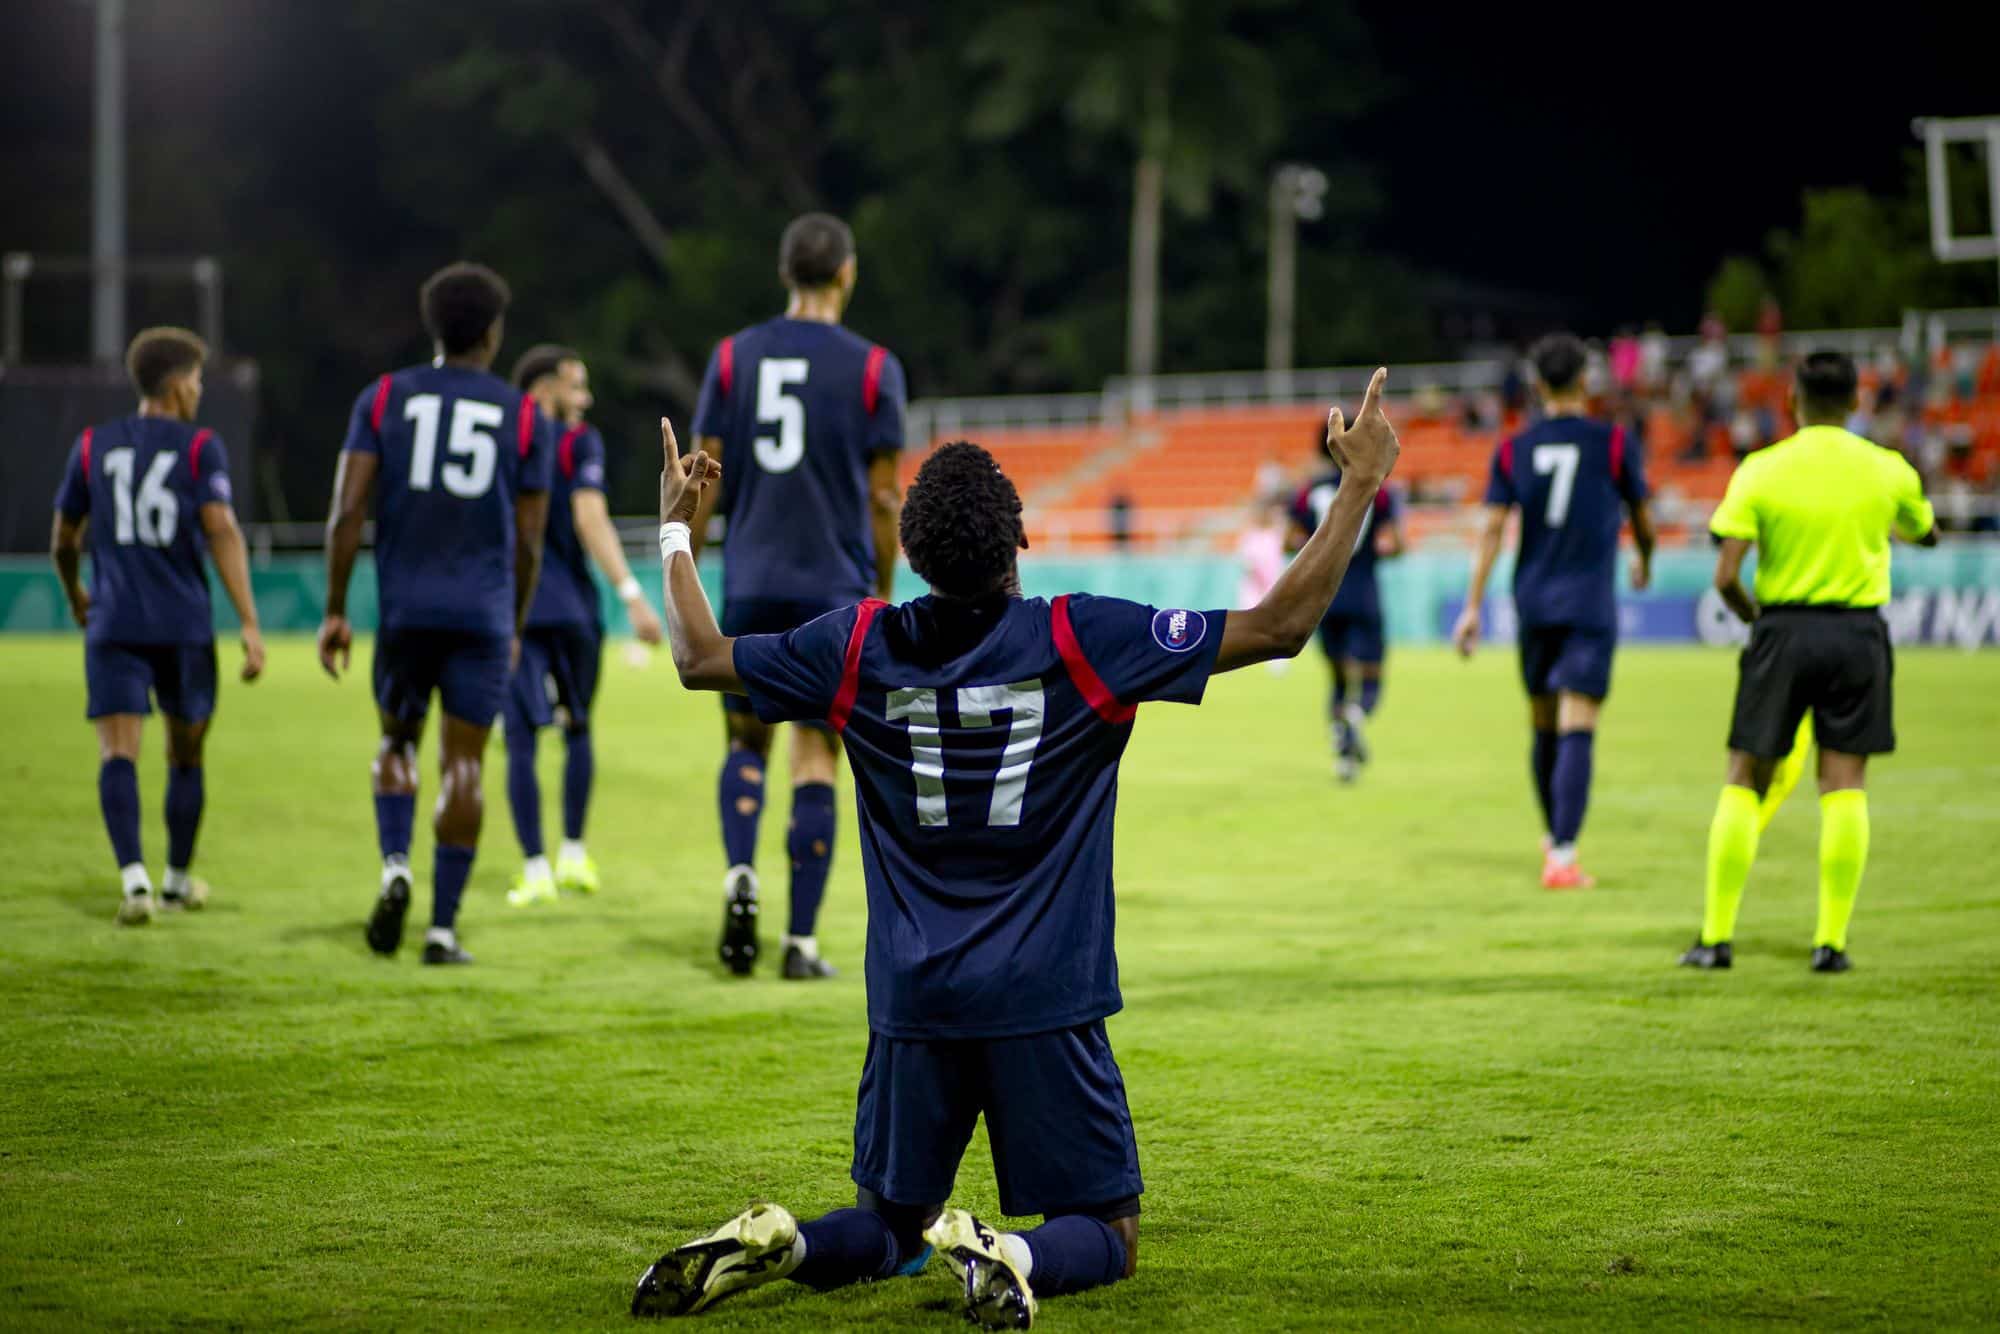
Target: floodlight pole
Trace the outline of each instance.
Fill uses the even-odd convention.
[[[97,362],[116,363],[122,355],[126,329],[125,288],[126,243],[124,34],[125,0],[97,0],[93,129],[92,257],[92,351]]]
[[[1328,182],[1323,172],[1301,164],[1283,164],[1272,173],[1269,194],[1269,255],[1267,286],[1266,373],[1275,396],[1284,397],[1288,386],[1283,383],[1294,366],[1295,350],[1298,222],[1320,218]]]

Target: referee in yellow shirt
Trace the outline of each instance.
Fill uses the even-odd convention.
[[[1743,460],[1710,524],[1721,545],[1714,584],[1731,609],[1753,628],[1740,662],[1726,779],[1708,837],[1705,916],[1700,937],[1680,963],[1707,969],[1731,967],[1735,920],[1760,838],[1760,803],[1780,762],[1791,752],[1809,710],[1818,746],[1822,819],[1819,855],[1819,910],[1811,966],[1816,972],[1845,972],[1848,927],[1867,857],[1870,831],[1864,783],[1868,757],[1894,750],[1891,642],[1880,608],[1890,599],[1890,534],[1926,546],[1936,544],[1935,520],[1917,472],[1901,455],[1848,432],[1842,425],[1858,407],[1858,375],[1851,357],[1821,350],[1799,364],[1791,394],[1798,433]],[[1742,586],[1741,565],[1753,543],[1759,550],[1754,599]]]

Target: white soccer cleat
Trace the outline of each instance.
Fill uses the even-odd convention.
[[[750,1207],[711,1233],[662,1256],[639,1279],[631,1306],[632,1315],[652,1317],[693,1315],[708,1309],[728,1297],[785,1276],[795,1267],[794,1252],[799,1229],[791,1212],[775,1204],[761,1203]]]
[[[156,912],[151,892],[141,892],[124,894],[116,915],[117,924],[124,926],[141,926],[151,923]]]
[[[178,890],[169,888],[162,891],[160,906],[163,911],[186,910],[198,910],[206,907],[210,894],[210,887],[204,880],[189,877]]]
[[[1000,1235],[964,1209],[947,1208],[924,1233],[925,1240],[962,1271],[965,1290],[964,1315],[969,1322],[988,1330],[1030,1329],[1038,1307],[1026,1275],[1019,1270],[1000,1242]]]

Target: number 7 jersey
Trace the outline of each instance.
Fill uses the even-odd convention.
[[[433,364],[384,375],[357,396],[342,451],[378,455],[375,557],[382,629],[433,628],[509,637],[514,633],[515,499],[521,494],[547,491],[554,445],[551,427],[528,396],[487,371]]]
[[[741,331],[718,344],[707,368],[695,412],[694,433],[722,440],[725,466],[719,509],[727,515],[723,577],[724,601],[771,600],[834,607],[856,601],[875,590],[876,562],[868,472],[874,456],[900,451],[904,444],[905,383],[901,364],[886,350],[837,325],[781,317]]]
[[[1113,830],[1118,766],[1141,701],[1199,702],[1215,665],[1225,613],[1157,609],[1115,599],[1076,595],[1048,601],[998,597],[976,606],[925,597],[894,608],[873,600],[827,614],[787,634],[737,637],[733,660],[757,715],[766,722],[823,720],[841,732],[854,773],[868,909],[867,980],[871,1029],[898,1038],[1000,1037],[1049,1031],[1099,1019],[1121,1008],[1113,941]]]
[[[1648,495],[1641,450],[1622,427],[1579,417],[1557,417],[1544,420],[1499,443],[1492,462],[1485,504],[1519,507],[1521,514],[1520,546],[1513,579],[1518,620],[1523,625],[1616,629],[1615,587],[1619,539],[1624,507],[1642,502]]]

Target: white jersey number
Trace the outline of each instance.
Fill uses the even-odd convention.
[[[1041,681],[1033,680],[1010,684],[961,687],[956,696],[961,727],[983,728],[992,726],[995,713],[1009,712],[1008,732],[989,805],[987,827],[1012,827],[1020,825],[1028,777],[1043,731],[1045,703]],[[948,825],[943,742],[936,689],[907,687],[889,692],[887,718],[908,722],[919,825],[927,828]]]
[[[1552,528],[1563,526],[1570,508],[1580,456],[1579,446],[1572,444],[1544,444],[1535,446],[1531,457],[1535,473],[1552,477],[1545,512],[1545,523]]]
[[[435,480],[441,480],[446,490],[458,498],[475,499],[490,491],[495,471],[498,445],[490,432],[505,420],[505,411],[496,404],[467,399],[455,400],[446,448],[447,457],[441,469],[437,465],[437,448],[442,401],[437,394],[421,394],[408,399],[404,416],[415,425],[409,484],[411,490],[429,492]]]
[[[1316,529],[1324,524],[1336,497],[1338,488],[1330,483],[1322,483],[1315,486],[1309,494],[1308,503],[1312,513]],[[1353,551],[1359,553],[1371,532],[1376,510],[1372,504],[1365,514],[1357,533]]]
[[[115,516],[114,524],[116,541],[122,545],[139,544],[162,548],[171,545],[177,532],[179,501],[166,484],[178,455],[163,451],[155,454],[134,498],[132,488],[135,450],[125,447],[109,451],[104,458],[104,473],[112,481]]]
[[[760,362],[757,395],[757,419],[760,427],[776,426],[776,435],[759,434],[754,440],[754,455],[760,467],[768,473],[781,474],[795,469],[802,460],[806,448],[805,435],[806,427],[804,403],[786,390],[791,386],[804,384],[808,378],[809,362],[804,358],[766,359]]]

